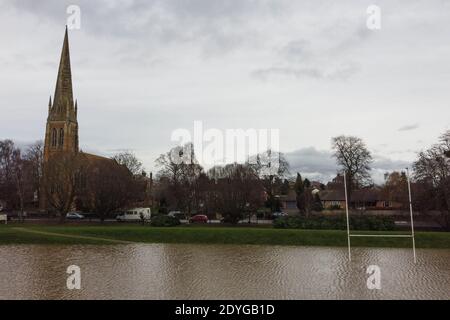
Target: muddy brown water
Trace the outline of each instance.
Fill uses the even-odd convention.
[[[450,299],[450,250],[440,249],[422,249],[417,251],[418,263],[413,264],[412,249],[353,248],[352,262],[347,261],[347,248],[265,246],[161,244],[127,244],[119,245],[96,246],[92,245],[56,246],[34,245],[0,246],[0,299],[7,299]],[[72,264],[81,268],[81,290],[69,290],[66,285],[67,269]],[[381,273],[381,290],[368,290],[366,269],[370,265],[379,265]]]

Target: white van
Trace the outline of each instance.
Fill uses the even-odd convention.
[[[129,210],[128,210],[116,216],[116,220],[120,222],[133,221],[142,221],[142,219],[146,220],[150,220],[151,216],[151,209],[149,208],[134,208]]]

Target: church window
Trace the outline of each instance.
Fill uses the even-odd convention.
[[[56,147],[57,141],[57,131],[54,127],[52,130],[51,143],[52,147]]]
[[[59,145],[62,146],[63,146],[64,142],[64,129],[62,128],[60,128],[59,139]]]

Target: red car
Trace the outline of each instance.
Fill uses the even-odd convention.
[[[207,223],[208,221],[208,217],[205,215],[197,214],[199,215],[195,215],[189,219],[189,222],[192,223],[197,223],[195,222],[202,223]]]

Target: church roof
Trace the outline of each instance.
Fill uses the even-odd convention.
[[[84,151],[80,151],[79,155],[81,155],[83,160],[87,162],[84,162],[89,165],[94,167],[99,166],[113,166],[121,167],[125,169],[131,174],[131,173],[126,166],[120,164],[114,159],[101,156],[83,152]]]
[[[100,161],[117,162],[113,159],[104,157],[97,155],[92,154],[83,152],[84,151],[80,151],[80,155],[81,154],[89,161]]]

